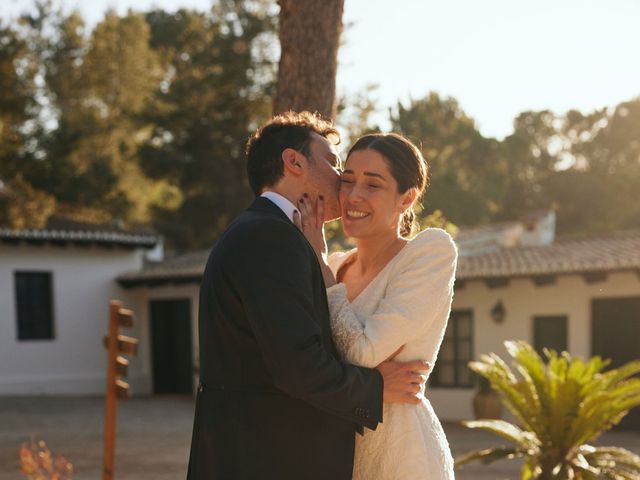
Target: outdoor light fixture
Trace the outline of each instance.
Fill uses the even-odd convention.
[[[492,308],[490,312],[491,317],[495,323],[499,324],[503,322],[505,318],[505,314],[506,312],[503,304],[500,299]]]

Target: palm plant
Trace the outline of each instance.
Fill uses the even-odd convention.
[[[457,466],[476,460],[488,463],[505,458],[525,458],[520,477],[524,480],[573,479],[578,480],[623,480],[640,478],[640,456],[622,448],[593,446],[589,443],[618,423],[634,407],[640,405],[640,378],[633,377],[640,372],[640,360],[629,363],[619,368],[603,371],[609,362],[596,356],[586,361],[580,358],[574,358],[566,352],[560,354],[545,349],[546,363],[530,345],[523,341],[508,341],[504,343],[513,361],[513,370],[496,354],[483,355],[480,361],[469,362],[469,366],[473,371],[489,380],[493,388],[500,393],[503,402],[515,417],[519,426],[503,420],[482,420],[463,422],[468,427],[490,431],[514,443],[514,446],[479,450],[468,453],[456,460]]]

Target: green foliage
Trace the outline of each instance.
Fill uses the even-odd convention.
[[[440,228],[446,231],[455,238],[460,229],[448,219],[441,210],[436,210],[426,216],[421,214],[423,207],[420,205],[413,208],[415,209],[416,215],[420,219],[418,220],[419,226],[419,230],[422,230],[426,228]]]
[[[537,112],[528,111],[520,114],[514,121],[514,132],[503,140],[499,145],[498,152],[501,169],[502,196],[500,202],[500,207],[496,212],[495,219],[500,220],[512,220],[520,217],[524,212],[548,207],[560,208],[559,204],[555,202],[549,191],[545,187],[545,181],[559,172],[555,169],[559,159],[557,154],[552,154],[554,142],[558,141],[556,127],[558,119],[552,112],[546,110]]]
[[[634,195],[640,180],[640,145],[637,134],[640,129],[640,99],[624,102],[613,109],[604,109],[588,114],[571,111],[562,116],[546,110],[522,112],[514,121],[514,132],[501,141],[483,137],[455,100],[431,93],[421,99],[411,100],[408,105],[399,104],[391,113],[391,129],[401,132],[420,145],[431,169],[430,184],[426,194],[424,216],[441,209],[455,225],[469,225],[517,219],[528,211],[551,208],[557,212],[559,233],[587,233],[640,228],[640,203],[629,204],[627,199]]]
[[[24,146],[29,137],[27,129],[28,122],[32,121],[36,105],[32,94],[35,88],[36,67],[28,58],[29,46],[27,42],[14,27],[0,24],[0,224],[12,225],[20,227],[41,226],[55,206],[55,199],[43,192],[37,191],[22,172],[24,165],[21,159]]]
[[[156,205],[178,205],[180,192],[164,180],[152,180],[141,171],[137,156],[138,145],[148,136],[148,126],[138,118],[142,110],[151,100],[154,86],[158,83],[160,74],[156,54],[149,49],[149,29],[143,16],[129,12],[124,18],[110,11],[88,36],[81,18],[76,12],[66,16],[53,8],[50,2],[43,1],[36,4],[35,12],[20,18],[20,28],[14,31],[26,46],[13,64],[30,65],[34,80],[28,93],[35,101],[22,124],[14,124],[24,135],[20,149],[12,154],[11,161],[19,167],[0,173],[7,182],[10,202],[4,221],[15,228],[42,227],[50,215],[69,217],[78,220],[100,223],[115,219],[136,223],[149,222],[151,210]],[[40,212],[35,217],[31,214],[34,210]],[[33,208],[39,202],[42,208]]]
[[[366,134],[373,133],[377,133],[381,131],[379,126],[372,123],[371,117],[377,112],[377,99],[373,96],[379,87],[377,84],[367,84],[363,90],[347,95],[341,95],[337,102],[337,119],[336,123],[346,131],[346,138],[343,145],[347,148],[355,143],[358,138]]]
[[[18,68],[16,64],[24,57],[27,47],[25,42],[13,28],[0,24],[0,157],[3,167],[3,174],[7,175],[6,162],[11,162],[12,157],[18,154],[25,140],[24,134],[20,128],[29,117],[28,110],[31,105],[30,93],[33,91],[34,71],[25,63]],[[17,165],[12,164],[11,168],[16,169]]]
[[[640,179],[640,142],[637,135],[640,130],[640,97],[631,101],[621,103],[614,108],[599,110],[587,115],[574,111],[568,112],[558,130],[565,146],[562,154],[569,162],[569,168],[547,178],[545,188],[558,207],[558,223],[561,229],[570,232],[598,232],[619,229],[634,229],[640,227],[640,203],[627,201],[636,196]]]
[[[395,111],[391,115],[391,130],[400,132],[409,138],[420,147],[430,166],[430,177],[429,186],[424,201],[425,215],[436,210],[442,210],[455,224],[469,224],[490,221],[494,205],[500,204],[501,178],[495,164],[496,152],[495,141],[483,138],[476,127],[473,120],[464,113],[453,98],[441,98],[437,93],[431,93],[423,99],[410,101],[408,107],[399,102]]]
[[[274,34],[273,16],[261,2],[227,2],[222,2],[210,13],[181,10],[172,15],[159,10],[148,13],[146,17],[152,31],[151,43],[163,60],[165,79],[159,86],[155,101],[144,114],[154,124],[150,136],[140,150],[141,163],[145,171],[154,178],[171,180],[182,192],[184,200],[178,209],[156,209],[156,228],[168,236],[176,248],[209,246],[231,219],[248,205],[252,196],[246,177],[243,154],[244,144],[254,129],[270,115],[274,65],[264,49],[265,36]]]
[[[110,10],[92,31],[87,31],[78,13],[65,14],[53,8],[49,0],[36,1],[34,12],[20,18],[20,26],[0,27],[0,107],[0,222],[18,228],[43,226],[50,215],[97,223],[123,220],[127,224],[149,223],[166,235],[170,249],[209,246],[231,218],[249,204],[251,196],[244,174],[243,145],[250,134],[270,113],[270,94],[275,68],[272,47],[275,31],[274,19],[277,12],[264,0],[218,0],[207,13],[183,9],[174,14],[156,10],[143,14],[130,11],[123,17]]]
[[[546,363],[530,345],[522,341],[508,341],[504,343],[513,361],[512,369],[495,352],[482,356],[480,361],[470,362],[469,366],[475,372],[489,381],[493,389],[500,393],[503,402],[516,418],[519,426],[500,420],[482,420],[465,422],[466,426],[493,432],[516,445],[512,448],[487,449],[471,452],[457,459],[455,464],[460,465],[477,460],[487,463],[504,458],[524,457],[525,461],[522,472],[522,479],[539,479],[572,478],[579,480],[602,478],[620,479],[637,478],[640,473],[640,457],[624,449],[612,447],[595,447],[587,444],[621,421],[630,409],[640,405],[640,378],[635,377],[640,371],[640,361],[631,362],[617,369],[604,370],[608,363],[597,356],[587,360],[573,357],[566,352],[560,354],[545,349]]]
[[[276,3],[266,0],[215,0],[208,12],[184,9],[174,13],[158,10],[120,15],[111,11],[90,32],[79,14],[57,11],[50,0],[35,0],[33,12],[14,21],[0,23],[0,224],[20,228],[44,226],[51,215],[98,223],[117,220],[129,224],[145,223],[164,233],[169,248],[183,249],[207,247],[252,198],[246,179],[242,147],[252,131],[270,115],[276,63]],[[401,131],[420,146],[431,166],[430,183],[418,220],[422,227],[439,226],[454,232],[453,226],[515,219],[530,209],[555,208],[560,233],[585,233],[640,228],[640,202],[632,202],[640,182],[640,98],[587,114],[571,111],[561,116],[548,111],[522,112],[514,121],[514,133],[502,140],[483,137],[455,99],[432,94],[397,105],[390,113],[391,130]],[[346,129],[345,147],[360,135],[381,129],[371,120],[378,110],[374,85],[341,99],[339,123]],[[329,227],[328,235],[344,249],[351,245],[336,226]]]

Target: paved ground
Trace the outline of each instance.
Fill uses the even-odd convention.
[[[18,449],[21,442],[28,440],[31,435],[44,439],[53,452],[63,454],[74,464],[76,480],[99,480],[101,476],[102,450],[102,426],[103,404],[101,398],[55,397],[0,397],[0,480],[17,480],[21,478],[18,463]],[[185,478],[193,414],[193,399],[185,397],[147,397],[119,403],[116,463],[116,480],[172,480]],[[471,431],[454,424],[446,424],[445,428],[455,455],[477,448],[491,446],[501,442],[489,434]],[[506,461],[491,466],[471,465],[457,472],[457,479],[490,480],[517,479],[518,463]],[[602,443],[623,446],[640,454],[640,433],[614,432],[603,437]]]

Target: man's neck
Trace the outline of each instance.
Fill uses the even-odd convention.
[[[267,192],[273,192],[278,194],[290,201],[293,205],[297,207],[298,201],[302,196],[302,192],[298,192],[297,189],[281,185],[276,186],[270,187],[263,189],[262,193]]]

